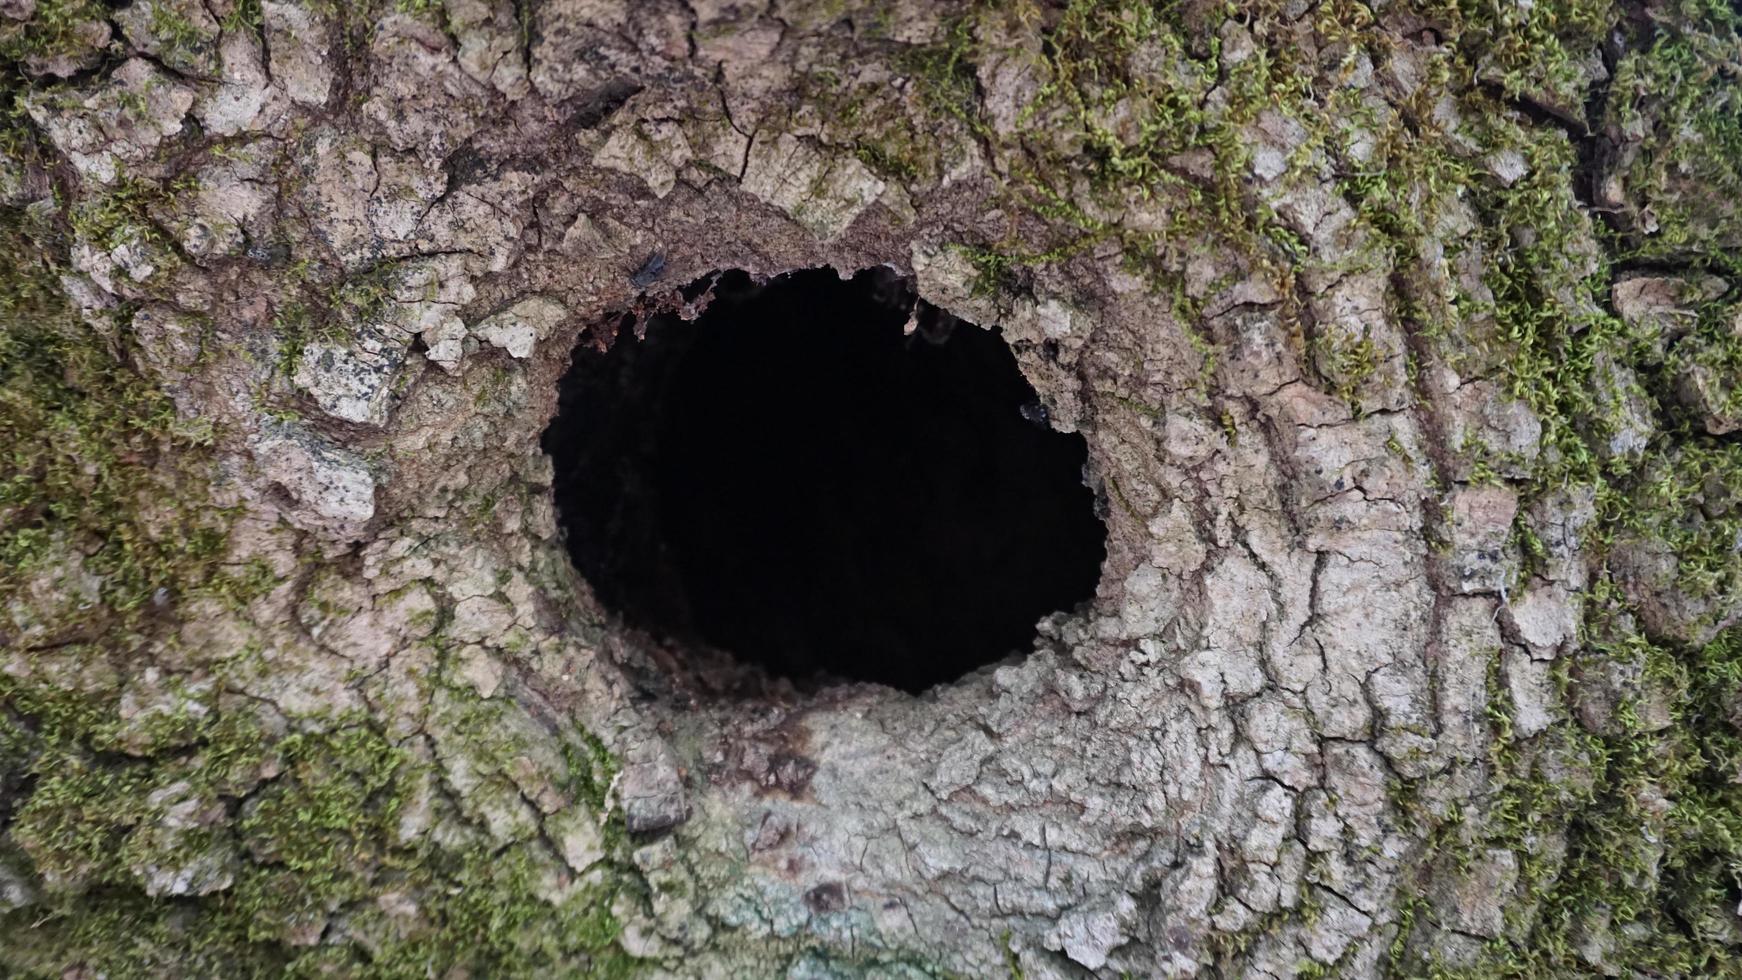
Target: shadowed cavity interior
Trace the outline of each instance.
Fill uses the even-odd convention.
[[[916,692],[1029,648],[1038,618],[1093,596],[1106,536],[1084,477],[1086,444],[1080,435],[1055,432],[1001,337],[916,300],[908,282],[883,269],[845,279],[822,269],[791,273],[760,284],[735,271],[697,283],[685,295],[707,301],[693,321],[666,314],[650,320],[642,341],[624,330],[604,354],[583,344],[562,384],[558,415],[544,437],[556,465],[556,499],[573,559],[601,602],[632,624],[686,644],[703,643],[801,683],[840,678],[879,682]]]

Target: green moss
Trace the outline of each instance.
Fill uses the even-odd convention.
[[[847,77],[832,67],[816,67],[805,73],[798,86],[807,110],[815,113],[825,130],[824,141],[848,148],[863,163],[879,176],[904,184],[938,179],[940,171],[940,142],[935,135],[915,128],[903,100],[890,97],[886,79],[868,81]]]
[[[1691,337],[1676,346],[1671,353],[1670,369],[1677,375],[1697,370],[1703,371],[1712,384],[1710,409],[1721,416],[1742,419],[1742,304],[1723,305],[1714,303],[1703,307],[1698,325]]]
[[[953,19],[947,23],[941,40],[933,44],[916,47],[898,56],[893,63],[895,68],[915,78],[928,105],[934,112],[967,124],[973,130],[981,130],[975,68],[973,60],[975,44],[974,31],[975,19],[971,15]]]
[[[1738,553],[1737,542],[1742,539],[1742,446],[1691,436],[1674,450],[1653,457],[1641,471],[1639,484],[1630,501],[1632,505],[1618,515],[1619,524],[1662,540],[1677,557],[1677,586],[1692,597],[1742,596],[1742,553]]]
[[[330,734],[294,734],[277,745],[285,773],[254,795],[235,827],[254,855],[273,870],[242,891],[278,891],[273,886],[282,878],[295,882],[294,900],[314,914],[368,897],[374,870],[383,860],[403,802],[392,790],[410,761],[404,753],[364,726],[352,726]]]
[[[1544,427],[1538,456],[1499,455],[1476,442],[1457,447],[1481,481],[1523,471],[1521,516],[1537,496],[1574,484],[1595,487],[1599,519],[1585,546],[1596,556],[1621,531],[1642,531],[1666,543],[1678,561],[1680,586],[1693,595],[1722,596],[1742,590],[1736,497],[1742,470],[1735,446],[1705,437],[1669,408],[1676,371],[1698,362],[1723,379],[1742,372],[1728,305],[1707,309],[1692,339],[1665,351],[1662,335],[1621,321],[1605,306],[1617,261],[1639,256],[1684,258],[1696,265],[1735,267],[1742,158],[1733,4],[1686,0],[1639,24],[1608,0],[1556,0],[1517,7],[1450,0],[1410,8],[1447,41],[1411,59],[1416,95],[1392,118],[1361,104],[1356,87],[1324,86],[1323,66],[1266,5],[1158,6],[1139,2],[981,5],[928,54],[921,80],[938,115],[966,123],[1011,169],[1009,238],[964,245],[982,292],[1019,292],[1028,268],[1112,245],[1189,326],[1204,292],[1188,295],[1183,272],[1191,252],[1215,249],[1240,260],[1209,293],[1236,276],[1267,275],[1280,288],[1283,318],[1296,321],[1295,276],[1390,268],[1390,305],[1411,339],[1410,378],[1430,359],[1469,377],[1495,377]],[[1391,794],[1454,868],[1486,849],[1509,849],[1520,859],[1521,896],[1508,907],[1508,938],[1488,943],[1476,975],[1579,975],[1591,971],[1575,949],[1585,929],[1619,939],[1612,964],[1624,973],[1712,975],[1728,963],[1738,888],[1736,719],[1725,720],[1736,691],[1736,630],[1700,651],[1652,645],[1627,626],[1625,598],[1606,580],[1586,602],[1592,618],[1578,664],[1625,663],[1641,674],[1616,710],[1621,732],[1595,735],[1568,718],[1530,739],[1519,738],[1496,651],[1489,683],[1492,797],[1466,817],[1403,782]],[[1358,248],[1334,267],[1311,255],[1244,180],[1252,161],[1252,123],[1298,134],[1278,183],[1328,174],[1357,215]],[[1588,109],[1601,109],[1600,49],[1618,29],[1634,41],[1616,68],[1603,126],[1623,141],[1623,190],[1658,226],[1623,227],[1624,241],[1579,201],[1571,175],[1592,164],[1576,141]],[[1011,132],[996,132],[973,99],[975,67],[1014,58],[1009,36],[1040,38],[1028,65],[1040,87]],[[1326,3],[1311,16],[1317,55],[1384,72],[1395,53],[1363,4]],[[1378,366],[1371,337],[1318,331],[1309,347],[1327,389],[1356,405]],[[1408,897],[1391,964],[1401,974],[1448,976],[1459,973],[1412,948],[1408,936],[1434,917],[1431,902]],[[1634,429],[1640,404],[1668,428],[1642,448],[1618,453],[1609,443]],[[1522,518],[1513,539],[1540,563],[1546,552]],[[1645,730],[1666,690],[1676,714],[1669,728]],[[1216,347],[1188,326],[1187,335],[1212,366]],[[1255,43],[1238,59],[1223,45],[1243,32]],[[1562,689],[1578,687],[1573,664],[1558,664]],[[1555,830],[1568,834],[1564,858],[1551,845]]]
[[[120,859],[120,846],[128,832],[147,814],[143,799],[150,788],[150,772],[139,765],[116,770],[73,757],[62,757],[54,766],[41,768],[29,798],[15,815],[10,837],[29,852],[38,869],[49,882],[72,892],[125,879]]]
[[[287,377],[294,373],[306,349],[313,343],[344,344],[355,340],[359,330],[376,322],[387,309],[392,296],[392,289],[401,270],[396,262],[385,262],[365,272],[339,276],[329,269],[320,269],[305,260],[290,269],[285,281],[292,288],[273,310],[273,333],[279,348],[279,368]],[[334,282],[323,282],[321,277],[332,277]]]
[[[1574,202],[1565,174],[1578,165],[1572,145],[1554,129],[1531,129],[1509,119],[1502,98],[1537,84],[1568,51],[1545,50],[1513,64],[1522,75],[1502,85],[1503,93],[1466,92],[1461,99],[1462,138],[1518,152],[1529,169],[1509,186],[1487,173],[1474,155],[1438,138],[1426,114],[1413,121],[1425,131],[1383,135],[1376,167],[1343,183],[1360,213],[1385,235],[1401,270],[1400,301],[1413,329],[1441,359],[1464,375],[1498,374],[1543,423],[1543,448],[1523,489],[1525,498],[1575,482],[1596,486],[1602,522],[1588,546],[1597,552],[1615,530],[1634,522],[1671,536],[1693,575],[1705,574],[1698,554],[1723,567],[1712,571],[1727,588],[1736,558],[1721,554],[1726,523],[1685,519],[1701,499],[1694,476],[1716,465],[1710,450],[1650,448],[1643,456],[1614,456],[1602,447],[1626,422],[1618,394],[1600,384],[1604,360],[1641,372],[1648,401],[1665,383],[1651,366],[1654,339],[1603,310],[1613,257],[1592,253],[1603,234]],[[1624,973],[1631,970],[1704,975],[1729,958],[1715,934],[1689,936],[1680,924],[1674,867],[1712,861],[1710,850],[1681,855],[1672,843],[1659,864],[1654,844],[1687,838],[1682,819],[1706,826],[1721,809],[1699,799],[1708,756],[1690,749],[1687,732],[1718,732],[1710,714],[1694,708],[1665,731],[1642,731],[1638,690],[1619,709],[1623,733],[1595,736],[1569,718],[1527,741],[1518,737],[1496,656],[1487,686],[1494,794],[1473,824],[1417,812],[1448,868],[1488,848],[1510,849],[1520,861],[1520,894],[1507,905],[1508,938],[1488,942],[1475,969],[1453,970],[1428,951],[1410,952],[1409,935],[1434,916],[1431,904],[1409,905],[1391,960],[1398,973],[1433,976],[1580,976],[1592,969],[1577,952],[1584,931],[1627,938],[1611,956]],[[1683,656],[1647,643],[1617,618],[1626,605],[1610,586],[1586,602],[1594,613],[1578,663],[1638,662],[1658,676],[1674,673]],[[1480,258],[1485,296],[1439,293],[1434,281],[1421,276],[1419,242],[1436,241]],[[1477,229],[1445,243],[1431,224],[1453,198],[1473,208]],[[1568,835],[1564,859],[1549,843],[1557,830]],[[1590,782],[1567,781],[1567,771],[1588,771]],[[1735,851],[1723,851],[1718,867],[1734,862]],[[1673,802],[1663,813],[1654,795]]]
[[[1553,0],[1525,5],[1488,4],[1477,0],[1424,3],[1424,12],[1444,29],[1478,68],[1478,76],[1511,98],[1524,98],[1568,116],[1582,116],[1587,90],[1601,71],[1598,49],[1621,17],[1621,7],[1610,0]]]
[[[38,0],[33,16],[22,23],[0,18],[0,62],[19,62],[31,59],[47,61],[60,57],[78,57],[90,52],[88,29],[92,23],[105,24],[109,15],[106,5],[98,0]]]
[[[140,681],[138,650],[151,649],[174,661],[177,609],[194,597],[243,605],[279,584],[264,562],[228,562],[229,513],[209,507],[211,429],[182,422],[170,400],[136,369],[126,306],[96,330],[69,308],[59,283],[72,235],[102,246],[161,239],[151,212],[166,189],[125,179],[108,193],[76,204],[63,225],[48,209],[0,211],[0,456],[0,629],[12,661],[0,679],[0,819],[7,832],[7,859],[48,884],[37,904],[0,916],[0,974],[57,977],[72,969],[107,975],[341,975],[422,977],[469,971],[475,975],[615,975],[633,965],[614,946],[616,927],[608,912],[619,875],[608,865],[591,885],[560,882],[572,876],[541,840],[496,847],[471,831],[402,838],[398,822],[425,786],[436,785],[435,819],[454,820],[432,767],[363,719],[303,719],[292,734],[274,729],[247,699],[222,703],[213,692],[252,654],[197,651],[217,683],[195,690],[178,675],[159,675],[162,710],[122,722],[123,686]],[[327,322],[372,316],[386,300],[387,269],[328,292],[305,281],[311,337]],[[591,740],[572,753],[570,790],[581,807],[600,807],[613,763]],[[363,941],[305,946],[334,915]],[[183,873],[208,895],[153,898],[145,888],[166,886]],[[40,650],[20,650],[11,640],[25,630]],[[403,895],[409,905],[387,909],[377,898]],[[34,148],[29,131],[12,128],[11,138]]]
[[[1245,263],[1209,287],[1212,291],[1253,272],[1285,284],[1304,255],[1301,241],[1243,181],[1253,149],[1248,127],[1268,110],[1288,115],[1306,89],[1312,68],[1285,45],[1250,60],[1225,60],[1207,28],[1221,15],[1257,18],[1263,11],[1158,6],[1134,0],[1110,4],[1075,0],[1054,13],[1028,2],[977,6],[940,41],[907,61],[934,112],[959,123],[1007,162],[1013,178],[1005,189],[1012,211],[1038,220],[1012,220],[1004,239],[966,244],[988,258],[981,281],[995,288],[1019,268],[1061,262],[1113,241],[1132,272],[1149,280],[1157,292],[1174,295],[1181,321],[1191,321],[1201,295],[1186,295],[1183,275],[1187,261],[1207,249],[1229,250]],[[976,65],[1014,61],[1039,87],[1004,130],[996,129],[977,104]],[[1031,53],[1008,44],[1040,24],[1041,42]],[[1288,165],[1304,166],[1312,141]]]
[[[79,198],[69,211],[69,220],[73,231],[81,243],[102,249],[111,249],[128,244],[150,247],[160,269],[177,262],[169,238],[152,220],[151,210],[168,202],[173,195],[197,190],[197,183],[191,176],[179,178],[169,184],[159,185],[138,179],[122,173],[113,185],[97,194]]]
[[[608,875],[592,885],[570,885],[552,902],[537,895],[567,873],[540,843],[497,848],[487,842],[419,832],[407,840],[398,823],[435,772],[362,720],[335,720],[333,728],[274,739],[242,713],[208,725],[197,748],[171,758],[123,762],[87,755],[74,740],[21,731],[16,737],[34,757],[32,791],[14,816],[12,834],[56,888],[37,906],[0,916],[0,927],[24,939],[0,951],[0,967],[24,976],[56,975],[76,965],[113,975],[155,974],[175,966],[202,975],[297,976],[333,970],[354,976],[421,977],[464,970],[483,975],[621,976],[635,965],[613,945],[618,928],[608,911],[614,888]],[[146,898],[134,869],[153,865],[177,867],[208,852],[227,857],[228,887],[189,903]],[[215,802],[221,820],[166,837],[161,831],[163,806],[189,798]],[[368,942],[312,947],[299,943],[335,914]]]
[[[233,0],[230,9],[221,22],[221,26],[225,32],[238,31],[248,31],[259,37],[264,34],[264,15],[261,0]]]
[[[568,742],[563,746],[568,778],[567,790],[597,813],[605,810],[607,792],[618,771],[616,761],[597,737],[583,731],[579,744]]]
[[[1734,374],[1742,353],[1714,319],[1665,363],[1654,344],[1601,307],[1617,251],[1588,263],[1580,256],[1606,239],[1577,203],[1566,175],[1581,159],[1563,131],[1513,117],[1521,100],[1573,118],[1583,111],[1589,57],[1620,18],[1616,4],[1586,0],[1503,6],[1458,0],[1414,7],[1452,42],[1422,63],[1424,94],[1453,88],[1462,126],[1448,133],[1425,101],[1382,127],[1352,91],[1320,90],[1321,55],[1383,66],[1390,53],[1365,4],[1326,2],[1311,13],[1317,51],[1276,30],[1276,4],[977,3],[929,45],[898,56],[931,113],[1012,163],[1008,238],[965,246],[984,293],[1020,290],[1026,270],[1109,244],[1173,306],[1209,373],[1219,351],[1192,326],[1202,294],[1188,295],[1183,268],[1196,252],[1222,249],[1240,258],[1210,289],[1251,274],[1273,277],[1290,311],[1294,275],[1317,262],[1247,181],[1257,120],[1300,128],[1283,180],[1329,172],[1371,240],[1343,269],[1394,265],[1392,298],[1419,350],[1470,376],[1498,376],[1541,417],[1546,436],[1525,497],[1574,481],[1598,487],[1605,532],[1644,530],[1671,545],[1689,591],[1716,596],[1739,589],[1733,511],[1710,505],[1717,489],[1742,485],[1736,447],[1672,430],[1681,447],[1616,458],[1601,447],[1625,422],[1623,401],[1597,383],[1607,362],[1639,375],[1639,393],[1657,401],[1682,357]],[[36,926],[0,962],[24,974],[56,974],[73,963],[112,973],[539,974],[622,970],[605,890],[581,890],[555,907],[532,895],[554,869],[541,845],[399,839],[397,823],[436,772],[361,719],[279,738],[233,712],[180,712],[153,722],[149,760],[114,753],[116,683],[71,690],[44,677],[0,681],[0,767],[30,773],[13,832],[66,893],[0,924]],[[1736,704],[1742,661],[1735,630],[1699,651],[1651,645],[1625,625],[1625,602],[1605,585],[1581,655],[1637,665],[1652,682],[1683,693],[1670,728],[1646,730],[1640,692],[1618,707],[1619,731],[1597,736],[1565,720],[1531,741],[1517,738],[1496,656],[1489,684],[1495,796],[1476,818],[1429,812],[1412,785],[1392,789],[1457,865],[1481,846],[1518,853],[1525,896],[1479,973],[1526,976],[1579,973],[1578,931],[1601,917],[1622,970],[1698,974],[1723,968],[1724,917],[1739,880]],[[118,622],[141,629],[158,599],[205,593],[242,603],[273,585],[265,566],[222,572],[223,515],[157,512],[145,500],[204,500],[198,434],[131,367],[128,346],[81,325],[58,299],[63,229],[9,212],[0,311],[19,328],[0,336],[0,559],[0,600],[15,601],[50,568],[75,560],[100,582],[99,602],[50,604],[32,615],[80,639]],[[1733,266],[1742,140],[1728,49],[1736,18],[1724,3],[1687,1],[1659,20],[1617,66],[1604,126],[1625,138],[1624,191],[1652,212],[1626,215],[1633,254]],[[131,870],[166,842],[140,831],[156,822],[152,795],[180,781],[224,804],[230,820],[180,839],[166,859],[225,845],[245,854],[230,888],[200,900],[148,900]],[[827,114],[830,137],[882,175],[911,183],[937,176],[939,154],[875,88],[819,70],[806,96]],[[344,292],[309,283],[277,312],[287,366],[332,324],[364,322],[385,300],[385,281],[348,279]],[[978,101],[977,66],[994,64],[1005,29],[1039,23],[1045,41],[1026,56],[1040,86],[1012,132],[995,132]],[[69,220],[85,240],[110,247],[160,237],[150,217],[159,189],[124,180],[110,194],[77,204]],[[0,60],[81,52],[75,26],[100,4],[44,0],[30,25],[0,29]],[[1319,333],[1312,344],[1327,387],[1353,404],[1376,371],[1377,348],[1367,336]],[[566,747],[567,795],[601,808],[614,763],[594,739]],[[1451,289],[1422,271],[1435,244],[1480,263],[1483,290]],[[294,929],[335,913],[369,943],[293,946]],[[1432,909],[1407,898],[1392,967],[1442,975],[1442,964],[1407,964],[1407,935]],[[1233,58],[1215,29],[1234,19],[1255,37],[1255,54]],[[1504,183],[1485,169],[1488,151],[1519,153],[1527,173]],[[123,651],[122,642],[62,646],[60,657],[96,662]],[[1459,201],[1469,205],[1476,228],[1449,236],[1434,225]],[[401,927],[375,898],[400,893],[416,903],[415,925]],[[508,398],[519,376],[504,373],[475,390],[480,406]],[[225,27],[260,30],[259,3],[239,2]],[[1553,778],[1568,759],[1596,774],[1588,786]],[[1569,833],[1564,859],[1543,846],[1545,828]],[[1481,459],[1483,479],[1523,461]],[[479,710],[462,727],[490,731],[491,714]],[[500,773],[512,745],[485,746]],[[434,10],[427,0],[396,0],[401,11]],[[1357,134],[1376,148],[1360,158],[1348,146]],[[370,26],[347,17],[353,43]],[[35,147],[12,125],[11,146]]]
[[[1322,373],[1333,382],[1334,393],[1343,400],[1358,407],[1358,394],[1363,384],[1376,373],[1378,365],[1378,351],[1366,329],[1358,338],[1336,328],[1317,332],[1313,339],[1316,357]]]
[[[47,606],[32,600],[30,616],[49,634],[69,628],[93,629],[108,615],[127,620],[196,592],[218,577],[229,515],[202,507],[209,429],[180,419],[169,399],[129,367],[117,343],[96,335],[67,309],[56,278],[61,269],[57,231],[19,212],[0,213],[0,244],[6,268],[0,268],[0,313],[10,325],[0,336],[0,486],[0,609],[26,601],[22,591],[48,568],[74,561],[100,580],[98,605]]]
[[[1742,13],[1720,1],[1683,0],[1655,19],[1655,37],[1623,56],[1616,67],[1604,121],[1606,133],[1620,142],[1616,177],[1627,204],[1626,223],[1634,253],[1646,257],[1676,257],[1738,269],[1741,260],[1733,251],[1742,247],[1742,216],[1734,205],[1742,191],[1742,81],[1735,69],[1736,47],[1742,40]]]
[[[1596,736],[1567,719],[1526,744],[1515,739],[1502,686],[1489,683],[1497,797],[1489,803],[1484,826],[1458,846],[1511,848],[1521,861],[1521,898],[1508,909],[1516,939],[1491,942],[1475,970],[1452,970],[1429,961],[1413,967],[1431,976],[1579,976],[1592,968],[1578,952],[1586,933],[1617,938],[1609,960],[1622,970],[1675,975],[1712,975],[1731,959],[1732,936],[1713,926],[1716,895],[1734,896],[1741,853],[1735,846],[1734,757],[1712,748],[1734,743],[1734,727],[1705,695],[1677,702],[1676,719],[1667,730],[1644,732],[1639,719],[1643,690],[1634,692],[1618,711],[1624,731],[1614,736]],[[1448,359],[1499,366],[1512,394],[1529,404],[1544,424],[1543,448],[1525,497],[1577,481],[1596,486],[1601,520],[1587,546],[1598,552],[1622,529],[1642,530],[1665,541],[1678,557],[1682,587],[1694,595],[1721,595],[1736,588],[1742,564],[1733,546],[1741,527],[1733,513],[1710,507],[1713,487],[1742,486],[1742,467],[1731,448],[1680,428],[1639,457],[1612,457],[1600,447],[1622,424],[1618,400],[1598,382],[1603,359],[1628,365],[1644,379],[1638,395],[1657,405],[1670,384],[1653,336],[1625,325],[1591,300],[1607,291],[1609,264],[1600,261],[1594,276],[1576,260],[1587,231],[1567,224],[1585,220],[1554,185],[1567,153],[1551,144],[1530,147],[1536,175],[1508,190],[1476,178],[1466,185],[1484,220],[1482,246],[1493,252],[1484,277],[1494,301],[1454,307],[1471,320],[1439,328]],[[1626,607],[1617,590],[1604,584],[1586,603],[1591,616],[1579,662],[1635,661],[1655,676],[1677,675],[1733,646],[1733,636],[1699,652],[1672,650],[1648,643],[1616,618]],[[1545,830],[1568,834],[1564,860],[1544,849]],[[1568,767],[1592,772],[1590,785],[1567,785],[1561,775]]]
[[[1733,782],[1742,746],[1732,725],[1701,723],[1707,712],[1725,710],[1722,697],[1735,695],[1735,687],[1722,678],[1736,663],[1738,634],[1732,633],[1698,653],[1691,700],[1678,707],[1676,722],[1661,732],[1643,733],[1632,716],[1623,715],[1626,731],[1602,743],[1602,768],[1593,801],[1571,816],[1567,866],[1549,893],[1537,947],[1570,967],[1576,962],[1565,956],[1572,939],[1559,934],[1558,923],[1576,923],[1600,908],[1606,911],[1623,946],[1614,957],[1617,962],[1662,974],[1714,975],[1733,959],[1721,936],[1689,926],[1711,917],[1714,908],[1705,904],[1715,895],[1730,895],[1723,910],[1733,908],[1738,876],[1742,876],[1742,790]]]

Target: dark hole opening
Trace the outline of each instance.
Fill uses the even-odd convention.
[[[909,283],[886,270],[866,271],[847,281],[822,268],[793,273],[759,284],[734,271],[685,291],[706,301],[700,317],[656,316],[639,342],[624,331],[605,353],[582,346],[561,385],[559,413],[543,438],[556,466],[555,496],[573,560],[602,602],[632,625],[688,643],[701,642],[802,684],[840,678],[880,682],[915,693],[1030,647],[1038,619],[1093,596],[1106,536],[1084,478],[1086,441],[1048,428],[1045,411],[1001,337],[916,300]]]

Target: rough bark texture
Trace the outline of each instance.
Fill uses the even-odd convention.
[[[0,0],[5,115],[0,434],[0,971],[28,976],[463,975],[872,976],[1714,975],[1742,957],[1742,556],[1742,15],[1721,0],[1290,3],[403,0],[395,7],[267,0]],[[567,562],[539,441],[572,350],[714,269],[767,273],[823,265],[911,270],[929,301],[1004,332],[1059,427],[1083,432],[1108,509],[1109,555],[1094,603],[1044,623],[1034,651],[919,698],[868,685],[727,695],[733,668],[620,628]]]

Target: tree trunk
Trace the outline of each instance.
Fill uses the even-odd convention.
[[[667,0],[134,0],[0,0],[6,102],[0,297],[0,970],[26,976],[1021,976],[1716,975],[1742,950],[1742,95],[1742,13],[1718,0],[1250,4],[1004,0],[974,4]],[[679,288],[734,268],[759,276],[891,266],[942,311],[1002,332],[1054,429],[1082,434],[1108,537],[1095,598],[1043,621],[1033,649],[917,696],[869,683],[787,683],[622,621],[569,561],[542,441],[570,360],[698,297]]]

